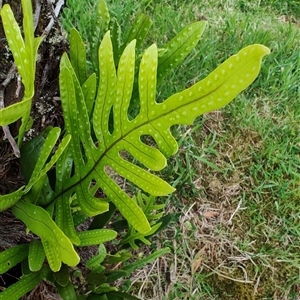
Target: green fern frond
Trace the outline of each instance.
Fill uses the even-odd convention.
[[[114,180],[109,169],[131,182],[147,193],[156,196],[166,195],[174,191],[172,186],[147,170],[157,171],[163,169],[166,164],[166,158],[176,153],[178,148],[177,143],[171,133],[170,127],[177,124],[191,124],[197,116],[222,107],[228,103],[240,92],[253,82],[259,72],[262,57],[269,53],[269,49],[261,45],[248,46],[227,60],[206,78],[187,89],[170,97],[161,103],[156,103],[156,88],[158,60],[158,53],[156,45],[149,47],[143,55],[139,69],[139,98],[140,112],[133,120],[129,120],[128,110],[131,99],[134,80],[135,66],[135,41],[131,42],[125,49],[121,57],[117,70],[114,63],[113,48],[109,31],[104,37],[99,48],[99,64],[100,76],[98,84],[98,91],[92,118],[92,126],[89,120],[89,115],[80,83],[67,56],[63,55],[61,62],[60,82],[61,96],[65,119],[66,131],[73,137],[70,143],[70,147],[75,171],[73,176],[67,181],[60,197],[65,193],[76,193],[77,201],[86,215],[94,215],[103,212],[103,201],[95,197],[91,190],[95,185],[104,191],[107,196],[116,206],[131,225],[138,231],[145,234],[151,230],[148,220],[142,210],[137,204]],[[123,152],[128,153],[146,168],[139,167],[122,156]],[[150,135],[155,141],[157,147],[149,146],[142,141],[142,137]],[[92,137],[94,131],[97,140],[95,143]]]
[[[139,191],[136,196],[133,197],[139,206],[143,211],[149,222],[151,227],[150,231],[144,234],[137,231],[129,224],[128,232],[121,241],[119,245],[124,245],[128,244],[135,250],[139,248],[138,243],[142,242],[147,245],[151,245],[151,242],[145,237],[152,236],[159,229],[162,224],[161,222],[155,222],[163,216],[163,210],[165,206],[164,204],[155,204],[156,197],[152,196],[154,195],[147,196]]]

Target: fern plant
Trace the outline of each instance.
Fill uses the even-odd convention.
[[[251,45],[229,58],[208,76],[187,89],[171,96],[159,104],[156,100],[156,87],[158,82],[196,46],[205,27],[205,22],[197,22],[186,27],[160,51],[155,44],[151,45],[138,60],[136,56],[136,40],[130,38],[121,55],[114,50],[111,30],[105,33],[99,46],[97,55],[98,73],[89,74],[86,59],[86,49],[80,34],[73,28],[70,34],[70,59],[66,53],[61,58],[59,79],[61,100],[65,123],[64,133],[58,128],[49,128],[41,135],[23,146],[21,163],[23,167],[26,185],[8,195],[0,195],[0,212],[11,207],[14,215],[24,223],[39,239],[31,241],[29,245],[18,245],[0,253],[0,275],[21,262],[24,276],[19,281],[0,293],[0,299],[17,299],[34,288],[42,279],[54,283],[63,299],[77,299],[70,272],[76,269],[80,260],[78,247],[99,245],[98,253],[85,264],[90,270],[85,280],[90,292],[82,299],[114,299],[135,299],[111,286],[114,281],[162,255],[169,252],[168,248],[158,250],[146,257],[112,272],[106,265],[117,262],[125,263],[131,253],[124,249],[125,244],[137,249],[138,241],[149,244],[148,238],[162,226],[161,213],[152,213],[164,207],[155,205],[155,197],[168,195],[175,189],[155,174],[166,166],[168,157],[177,153],[178,145],[169,129],[175,124],[192,124],[196,117],[224,106],[256,79],[263,56],[269,53],[269,49],[261,45]],[[104,228],[117,209],[127,222],[127,234],[119,241],[116,253],[108,254],[103,243],[116,239],[117,231]],[[116,182],[117,175],[125,179],[142,192],[132,196]],[[95,218],[88,230],[80,231],[76,227],[89,217]],[[151,136],[155,144],[149,144],[145,142],[144,136]],[[132,116],[131,111],[133,104],[138,106],[137,112]]]
[[[144,233],[149,231],[150,227],[147,219],[139,207],[113,180],[106,169],[108,167],[149,194],[157,196],[163,196],[172,192],[173,188],[167,183],[145,169],[158,171],[166,167],[166,157],[175,154],[177,150],[177,144],[170,131],[170,127],[176,124],[191,124],[196,117],[204,113],[223,107],[254,80],[258,73],[262,56],[268,53],[267,49],[260,45],[253,45],[245,48],[236,55],[231,57],[206,78],[187,89],[170,97],[160,104],[155,101],[158,58],[157,46],[153,45],[147,49],[142,58],[139,69],[139,88],[140,110],[138,115],[134,119],[129,120],[128,111],[134,83],[135,51],[135,41],[131,42],[125,49],[120,59],[117,72],[114,64],[112,43],[109,32],[104,36],[99,49],[99,62],[100,76],[97,95],[95,102],[92,119],[93,128],[89,120],[89,115],[85,101],[86,87],[84,83],[81,88],[78,79],[81,75],[76,74],[66,55],[62,57],[60,78],[61,96],[66,124],[66,130],[73,138],[70,143],[75,169],[75,173],[61,191],[59,197],[76,192],[78,204],[87,215],[94,215],[106,207],[107,202],[93,198],[96,188],[101,188],[122,214],[137,231]],[[122,157],[121,151],[125,151],[146,167],[142,168]],[[157,149],[142,142],[141,138],[147,135],[152,136],[156,143]],[[110,129],[109,121],[112,114],[114,128]],[[96,142],[92,137],[92,130],[95,134]]]

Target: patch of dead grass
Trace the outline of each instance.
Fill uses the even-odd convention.
[[[132,288],[136,295],[143,299],[153,299],[157,300],[170,299],[244,299],[248,300],[261,299],[289,299],[290,292],[299,290],[298,286],[292,284],[288,292],[279,286],[284,286],[286,277],[291,275],[288,270],[291,266],[287,263],[275,259],[272,255],[259,249],[265,244],[264,240],[268,235],[268,231],[277,230],[271,226],[274,216],[269,214],[268,220],[269,224],[262,224],[262,232],[257,232],[257,235],[250,234],[252,224],[247,196],[255,197],[251,190],[255,187],[255,179],[250,176],[249,167],[253,162],[253,154],[263,149],[264,144],[259,134],[252,129],[242,129],[231,133],[227,132],[224,123],[224,116],[219,111],[206,116],[202,136],[196,136],[200,147],[205,135],[214,133],[221,138],[226,132],[226,141],[220,139],[216,146],[218,150],[218,156],[210,156],[214,163],[224,172],[219,172],[200,162],[195,162],[198,169],[198,175],[194,182],[195,189],[199,192],[197,197],[183,198],[177,195],[180,205],[176,205],[176,199],[169,203],[166,213],[177,213],[181,214],[176,224],[172,224],[167,231],[162,233],[153,241],[158,248],[168,246],[172,249],[172,254],[166,256],[147,266],[132,276]],[[270,241],[272,247],[281,247],[274,244]],[[178,210],[183,204],[184,210]]]

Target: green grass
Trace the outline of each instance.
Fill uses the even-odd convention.
[[[277,0],[253,1],[240,0],[178,1],[120,1],[109,0],[108,4],[113,15],[121,19],[120,24],[125,32],[127,22],[132,22],[132,16],[141,10],[149,14],[154,21],[146,46],[154,42],[161,46],[178,32],[187,24],[196,20],[206,19],[209,25],[199,45],[180,67],[166,78],[160,86],[159,98],[163,99],[204,77],[229,56],[249,44],[260,43],[269,47],[272,52],[264,61],[260,75],[252,85],[223,110],[211,113],[197,119],[193,126],[174,129],[180,145],[179,153],[170,159],[168,167],[162,172],[162,176],[176,187],[176,193],[160,201],[167,201],[167,211],[178,214],[178,220],[155,239],[153,247],[169,246],[172,250],[172,255],[163,258],[132,276],[128,289],[143,299],[293,299],[299,299],[300,291],[300,191],[299,187],[300,165],[300,54],[300,7],[298,1],[281,1]]]

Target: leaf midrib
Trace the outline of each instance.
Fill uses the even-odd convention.
[[[146,121],[135,127],[120,137],[114,142],[109,146],[108,146],[98,159],[96,161],[93,167],[80,179],[54,197],[53,201],[56,201],[60,196],[74,188],[82,182],[94,171],[97,166],[110,150],[117,144],[121,141],[123,140],[130,134],[134,131],[155,121],[166,116],[167,115],[172,113],[186,106],[196,102],[200,100],[200,98],[197,98],[189,103],[185,103],[180,106],[175,107],[177,108],[172,109],[165,113],[163,113],[156,117],[150,120]],[[203,95],[201,98],[205,98],[205,97],[219,89],[220,86],[219,86],[212,90],[207,94]],[[156,103],[160,105],[164,103],[164,102],[160,103]]]

